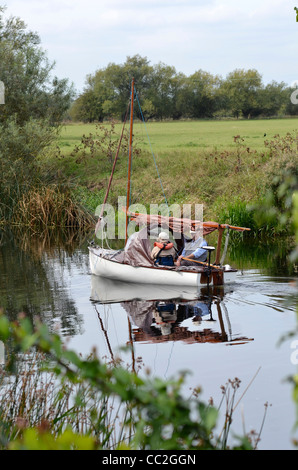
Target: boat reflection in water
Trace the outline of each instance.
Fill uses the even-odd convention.
[[[179,289],[170,286],[138,285],[111,280],[91,275],[91,301],[102,304],[109,304],[116,303],[120,304],[127,314],[131,325],[131,341],[138,342],[183,341],[187,343],[219,343],[240,344],[254,340],[241,336],[233,336],[232,327],[224,299],[227,294],[232,292],[232,287],[216,286],[211,286],[197,289],[189,287]]]

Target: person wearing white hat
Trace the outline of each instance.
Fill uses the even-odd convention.
[[[155,264],[170,266],[174,266],[174,261],[176,257],[176,251],[173,243],[169,241],[169,235],[165,232],[161,232],[158,237],[157,241],[154,244],[151,254],[151,258],[154,260]]]
[[[200,235],[197,231],[192,231],[191,229],[190,233],[193,239],[186,244],[181,254],[178,258],[176,264],[178,266],[199,266],[198,261],[203,262],[207,262],[207,251],[201,247],[208,245],[207,241],[202,237]],[[186,259],[183,258],[188,258]]]

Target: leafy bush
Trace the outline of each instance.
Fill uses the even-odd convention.
[[[2,448],[15,449],[119,449],[190,450],[227,448],[227,438],[231,423],[236,391],[239,385],[239,380],[233,382],[231,399],[227,404],[226,419],[221,437],[215,437],[215,430],[219,411],[211,404],[205,404],[199,398],[199,390],[187,399],[182,396],[183,374],[178,380],[165,381],[158,378],[143,378],[124,369],[120,364],[106,365],[99,360],[95,351],[89,358],[84,359],[72,351],[66,349],[58,334],[51,334],[45,325],[38,322],[35,329],[28,319],[21,317],[18,322],[10,323],[5,316],[0,315],[0,338],[6,345],[9,352],[6,366],[11,375],[1,388],[0,412],[1,416],[0,441]],[[48,393],[43,395],[48,401],[45,407],[39,387],[40,382],[33,380],[34,370],[28,367],[29,374],[21,373],[19,383],[16,378],[21,359],[26,361],[34,352],[42,350],[47,358],[47,368],[41,368],[43,381],[50,373],[50,383],[54,379],[60,383],[55,402],[56,410]],[[247,449],[252,447],[247,437],[239,441],[239,448]],[[30,392],[29,380],[38,385],[34,388],[40,395]],[[225,391],[226,400],[230,395],[230,391]],[[116,432],[117,440],[110,438]],[[10,389],[10,399],[7,405],[7,400]]]
[[[268,224],[273,226],[275,233],[283,233],[293,235],[294,231],[293,222],[293,193],[298,190],[298,175],[297,154],[298,136],[293,134],[288,133],[284,138],[278,135],[271,141],[267,141],[266,144],[269,150],[270,156],[264,168],[264,180],[262,191],[263,195],[259,202],[254,207],[256,213],[256,217],[259,224]]]
[[[25,23],[19,18],[12,17],[8,19],[4,18],[5,7],[0,6],[0,75],[5,87],[5,103],[0,105],[0,219],[2,223],[11,220],[18,202],[28,191],[40,183],[41,169],[37,161],[54,141],[57,135],[57,130],[74,95],[73,87],[68,85],[68,80],[51,79],[53,65],[48,60],[45,53],[40,46],[40,39],[37,34],[27,30]]]

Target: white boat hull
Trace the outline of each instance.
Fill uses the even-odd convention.
[[[206,286],[206,276],[202,276],[202,272],[185,271],[181,268],[178,270],[163,268],[134,266],[123,264],[117,262],[103,257],[103,250],[97,248],[89,247],[89,257],[91,273],[95,275],[114,280],[128,282],[138,284],[149,284],[173,286],[186,286],[193,287]],[[230,283],[235,281],[237,270],[230,268],[224,269],[223,274],[222,284]],[[214,276],[211,275],[209,279],[209,285],[215,285]]]

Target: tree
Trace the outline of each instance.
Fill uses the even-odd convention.
[[[188,117],[197,118],[213,117],[219,106],[219,93],[221,81],[220,76],[214,76],[209,73],[202,70],[198,70],[185,81],[184,91],[182,93],[184,105],[184,114],[186,110]]]
[[[64,79],[60,80],[56,77],[51,77],[54,65],[49,62],[45,53],[40,46],[40,39],[37,33],[27,31],[25,23],[19,18],[12,17],[6,20],[4,18],[5,7],[0,7],[0,78],[5,86],[5,104],[0,106],[0,123],[5,124],[10,117],[14,116],[16,123],[21,126],[31,119],[47,119],[52,125],[57,124],[61,121],[74,96],[73,86],[68,86],[68,81]]]
[[[246,71],[242,69],[237,69],[228,75],[223,85],[223,91],[227,94],[228,105],[233,115],[238,118],[238,117],[242,116],[246,118],[250,117],[254,117],[261,113],[261,108],[258,99],[258,93],[262,87],[262,79],[260,74],[255,69],[250,69]]]
[[[54,66],[49,62],[45,53],[41,48],[38,34],[27,30],[25,24],[21,19],[13,17],[5,20],[4,16],[5,8],[0,6],[0,79],[5,85],[5,104],[0,104],[0,218],[8,219],[13,216],[14,210],[18,202],[39,180],[41,173],[38,159],[56,138],[56,129],[59,125],[74,96],[73,87],[68,85],[68,81],[64,79],[60,80],[56,77],[51,76]]]
[[[99,106],[101,106],[103,118],[116,117],[124,119],[130,95],[132,78],[137,84],[137,89],[139,97],[145,100],[151,81],[152,69],[147,58],[143,58],[138,55],[127,57],[125,64],[118,65],[114,63],[110,63],[105,69],[100,69],[92,76],[90,76],[86,87],[82,95],[86,94],[92,90]]]
[[[278,83],[274,81],[266,85],[263,89],[259,91],[259,101],[262,115],[267,116],[274,116],[280,114],[284,114],[286,110],[289,101],[289,93],[285,83]]]
[[[170,118],[177,118],[181,115],[177,108],[177,104],[178,94],[182,78],[182,75],[178,75],[174,67],[168,66],[162,63],[160,63],[155,66],[149,93],[150,99],[155,109],[155,117],[159,119]]]
[[[77,99],[72,105],[69,112],[71,118],[76,121],[89,122],[94,122],[95,120],[102,121],[103,119],[103,105],[92,89],[90,89],[81,94]]]

